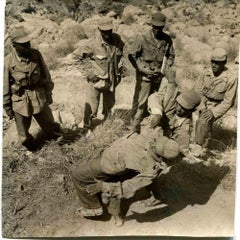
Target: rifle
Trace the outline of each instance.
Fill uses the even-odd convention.
[[[164,75],[166,66],[167,56],[166,55],[169,47],[169,43],[168,42],[165,48],[165,51],[162,64],[160,72]]]

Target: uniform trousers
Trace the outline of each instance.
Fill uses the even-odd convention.
[[[102,90],[97,89],[90,84],[87,85],[86,94],[86,100],[84,108],[84,127],[89,128],[91,127],[91,119],[96,117],[97,115],[100,99],[101,93],[103,96],[103,104],[102,115],[103,113],[105,119],[108,117],[111,112],[111,110],[115,103],[115,92],[110,91],[109,88]]]
[[[33,144],[33,138],[31,134],[29,133],[29,129],[31,125],[32,117],[33,116],[44,132],[46,134],[47,138],[56,138],[60,136],[61,136],[60,128],[60,124],[54,121],[54,118],[51,110],[49,106],[47,104],[42,111],[36,114],[27,117],[15,112],[14,113],[17,131],[21,144],[30,149]]]

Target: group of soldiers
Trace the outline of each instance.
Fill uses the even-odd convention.
[[[114,217],[117,225],[123,225],[123,218],[121,214],[121,199],[131,199],[138,190],[150,185],[172,161],[177,162],[192,154],[189,148],[191,138],[193,134],[193,141],[204,153],[211,138],[211,129],[214,122],[225,114],[234,103],[237,87],[237,78],[232,76],[226,66],[227,56],[225,49],[217,48],[212,51],[210,63],[211,69],[205,69],[204,77],[196,83],[193,89],[183,89],[181,93],[176,83],[176,75],[174,69],[175,53],[171,37],[163,31],[167,18],[159,11],[152,15],[152,29],[138,37],[128,55],[128,59],[136,70],[136,82],[132,110],[132,117],[128,134],[114,142],[111,146],[104,150],[100,159],[88,159],[82,163],[72,173],[72,177],[80,202],[79,214],[84,217],[95,217],[103,214],[103,204],[107,205],[109,213]],[[38,50],[31,48],[29,35],[22,29],[18,29],[11,34],[12,52],[5,58],[4,75],[4,108],[8,116],[15,119],[18,135],[23,146],[32,151],[38,149],[35,140],[29,132],[32,117],[34,117],[46,135],[48,139],[57,139],[63,135],[59,124],[55,122],[49,106],[52,102],[52,92],[54,84],[41,54]],[[101,93],[103,96],[103,111],[104,119],[108,118],[115,103],[115,89],[121,81],[121,74],[122,70],[121,59],[123,55],[124,43],[119,35],[113,32],[113,24],[111,19],[106,16],[99,19],[97,36],[87,41],[85,45],[75,50],[70,57],[80,62],[87,60],[89,64],[87,79],[88,83],[84,108],[83,129],[87,131],[93,130],[92,120],[97,116]]]

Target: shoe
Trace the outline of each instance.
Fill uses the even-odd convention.
[[[81,207],[81,208],[78,209],[78,213],[83,217],[88,217],[101,216],[103,214],[103,210],[102,207],[101,207],[94,209]]]

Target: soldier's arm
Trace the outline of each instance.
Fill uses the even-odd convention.
[[[3,107],[6,112],[8,115],[12,113],[13,110],[12,109],[11,93],[10,76],[9,65],[9,61],[8,57],[6,57],[4,63],[4,74],[3,91]]]
[[[234,80],[230,82],[225,93],[223,101],[220,104],[215,107],[211,109],[215,118],[217,118],[223,116],[229,109],[232,106],[236,95],[237,87],[238,82],[236,78]]]
[[[145,166],[145,169],[142,171],[137,175],[131,179],[122,182],[122,190],[123,198],[130,198],[134,196],[137,191],[151,184],[154,179],[158,176],[159,170],[153,160],[150,161],[152,162],[148,162],[149,164],[149,166]],[[148,161],[145,159],[143,159],[143,161]]]
[[[159,89],[158,92],[156,92],[152,94],[148,97],[148,110],[150,114],[158,114],[162,115],[164,110],[163,107],[164,107],[163,104],[164,98],[165,96],[169,97],[170,96],[174,96],[173,92],[177,91],[177,88],[175,84],[173,83],[169,83],[167,79],[168,78],[163,78]]]
[[[190,119],[185,119],[182,124],[174,129],[174,131],[173,136],[176,141],[179,145],[180,149],[180,152],[185,156],[187,156],[189,152],[190,136]]]

